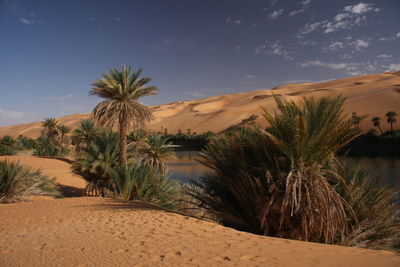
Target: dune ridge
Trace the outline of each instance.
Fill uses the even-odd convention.
[[[175,133],[180,129],[184,131],[189,128],[194,132],[200,133],[208,131],[220,132],[233,125],[239,124],[243,120],[248,118],[252,115],[260,115],[262,111],[259,107],[265,107],[269,112],[277,109],[272,95],[282,95],[285,99],[298,100],[305,96],[312,96],[317,97],[343,95],[347,98],[344,108],[345,113],[357,112],[358,115],[366,114],[370,115],[360,125],[363,130],[368,130],[372,128],[371,118],[378,115],[382,120],[381,127],[385,130],[389,129],[389,125],[385,121],[385,113],[392,110],[400,114],[400,72],[390,72],[315,83],[291,84],[279,86],[271,90],[259,90],[248,92],[215,96],[196,100],[180,101],[154,107],[154,113],[155,119],[149,123],[148,128],[153,131],[161,131],[161,128],[167,128],[169,133]],[[5,127],[0,127],[0,136],[8,134],[15,137],[21,134],[35,138],[40,135],[41,125],[40,121],[32,123]],[[75,129],[81,120],[89,118],[89,114],[74,114],[57,119],[59,122]],[[262,116],[258,116],[257,122],[262,126],[267,126]]]

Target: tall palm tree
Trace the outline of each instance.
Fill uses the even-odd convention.
[[[387,122],[390,123],[391,127],[391,133],[393,133],[393,123],[397,122],[396,121],[395,117],[397,116],[397,113],[393,111],[389,111],[385,116],[387,117]]]
[[[139,99],[145,96],[156,94],[158,88],[154,86],[144,86],[152,80],[147,77],[140,77],[142,68],[132,73],[130,66],[123,65],[121,71],[115,68],[110,69],[108,73],[102,74],[103,78],[96,80],[92,83],[93,87],[90,92],[91,95],[95,95],[105,99],[94,108],[91,116],[103,127],[112,128],[117,122],[119,130],[119,161],[121,166],[126,163],[127,151],[127,132],[129,128],[137,128],[143,125],[152,119],[152,109],[139,102]]]
[[[381,133],[382,136],[383,134],[383,132],[380,126],[381,117],[380,119],[380,117],[375,117],[370,120],[374,123],[372,124],[379,129]]]
[[[45,118],[45,119],[42,123],[42,128],[43,126],[42,132],[41,132],[43,136],[45,136],[49,139],[54,139],[58,136],[59,132],[59,130],[57,127],[57,122],[55,118]]]
[[[71,130],[71,128],[65,125],[60,125],[57,127],[59,131],[59,138],[61,143],[63,144],[67,144],[69,140],[69,139],[67,135]]]

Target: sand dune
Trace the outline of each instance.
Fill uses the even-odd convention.
[[[217,96],[196,100],[174,102],[156,107],[154,112],[155,118],[148,126],[152,131],[160,131],[162,127],[167,128],[169,133],[175,133],[180,129],[184,131],[189,128],[194,132],[199,133],[209,131],[219,132],[248,118],[254,114],[258,116],[261,112],[261,106],[272,112],[276,107],[272,94],[281,95],[287,99],[298,100],[303,96],[310,96],[321,97],[342,94],[348,98],[345,107],[345,112],[349,113],[368,114],[369,116],[360,126],[365,130],[372,129],[371,117],[378,116],[382,118],[382,129],[389,129],[384,116],[387,111],[393,110],[400,114],[400,72],[375,74],[317,83],[290,84],[280,86],[271,90],[259,90],[250,92]],[[41,127],[40,122],[0,128],[0,136],[8,134],[16,137],[20,134],[32,137],[39,137]],[[61,123],[73,128],[77,127],[80,121],[89,117],[89,114],[76,114],[57,119]],[[265,127],[265,121],[260,115],[257,122]]]
[[[58,200],[44,200],[27,203],[0,205],[0,266],[7,266],[177,266],[213,266],[217,265],[240,266],[400,266],[400,257],[394,253],[386,251],[377,251],[304,242],[259,236],[234,230],[216,224],[161,210],[149,204],[137,202],[129,203],[110,199],[92,198],[71,198]]]

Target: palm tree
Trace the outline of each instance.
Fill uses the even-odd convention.
[[[74,130],[72,138],[75,146],[75,152],[79,153],[81,151],[92,143],[96,136],[98,136],[101,134],[102,130],[98,127],[96,125],[92,120],[87,119],[82,121],[81,122],[78,128]]]
[[[153,86],[144,86],[152,80],[147,77],[139,78],[143,70],[140,69],[132,73],[131,67],[123,65],[121,71],[115,68],[110,69],[108,74],[102,74],[103,78],[96,80],[92,83],[93,87],[90,92],[91,95],[95,95],[105,99],[96,106],[92,113],[92,117],[103,127],[112,128],[117,122],[119,129],[119,162],[121,166],[126,163],[127,151],[127,132],[129,128],[137,128],[143,125],[152,119],[152,109],[139,102],[139,99],[145,96],[156,94],[158,88]]]
[[[188,190],[194,201],[225,225],[244,231],[265,235],[319,242],[332,243],[342,239],[349,227],[348,223],[349,219],[355,217],[350,204],[340,196],[335,189],[340,183],[347,192],[344,180],[335,169],[335,152],[350,142],[361,133],[343,113],[344,98],[340,96],[333,98],[309,99],[305,98],[299,103],[275,98],[280,113],[272,114],[264,110],[264,116],[270,126],[264,131],[260,129],[243,128],[237,133],[231,133],[212,139],[201,154],[201,162],[215,172],[203,176],[200,181],[194,181],[195,187]]]
[[[57,126],[57,127],[59,131],[59,138],[61,143],[63,144],[67,144],[69,140],[69,139],[67,135],[71,130],[71,128],[65,125],[61,125]]]
[[[380,117],[375,117],[370,120],[374,123],[372,124],[379,129],[381,133],[382,136],[383,134],[383,132],[380,126],[380,121],[381,121]]]
[[[57,122],[55,118],[45,118],[45,119],[42,123],[42,128],[43,126],[42,132],[41,132],[43,136],[45,136],[49,139],[55,140],[54,139],[59,135],[59,131],[58,127]]]
[[[395,117],[397,116],[397,113],[393,111],[389,111],[385,116],[387,117],[387,122],[390,123],[391,127],[391,133],[393,133],[393,123],[397,122],[396,121]]]
[[[168,166],[166,160],[175,157],[171,148],[171,144],[164,138],[160,135],[154,135],[149,138],[146,146],[141,149],[143,156],[142,162],[146,165],[154,168],[159,170],[161,174],[165,174],[168,170]]]
[[[129,134],[127,137],[129,151],[130,151],[133,153],[139,152],[139,150],[145,146],[147,139],[147,133],[144,129],[140,128],[138,129],[136,129],[129,133]]]

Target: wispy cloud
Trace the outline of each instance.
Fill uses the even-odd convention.
[[[289,13],[289,16],[292,16],[302,13],[307,10],[312,1],[313,0],[305,0],[301,2],[302,6],[300,9],[296,10],[293,11]]]
[[[274,55],[282,56],[283,58],[291,60],[294,59],[290,52],[284,48],[284,47],[280,42],[280,40],[277,40],[273,42],[266,42],[265,44],[257,46],[255,49],[255,53],[257,54]]]
[[[382,58],[387,59],[388,58],[392,58],[392,55],[388,54],[382,54],[377,56],[378,58]]]
[[[343,48],[347,45],[344,42],[340,41],[336,41],[332,42],[328,45],[323,47],[323,50],[326,51],[335,51],[339,49]]]
[[[42,20],[37,20],[25,18],[21,17],[20,20],[21,23],[29,25],[27,24],[39,24],[45,22]]]
[[[375,8],[373,4],[365,3],[361,3],[354,5],[345,6],[342,12],[337,14],[332,20],[326,20],[318,22],[312,23],[306,23],[304,27],[299,30],[297,37],[301,38],[305,35],[313,32],[317,30],[321,30],[326,34],[335,32],[341,30],[350,29],[355,26],[359,26],[364,24],[367,22],[366,13],[371,12],[379,12],[380,10],[379,8]]]
[[[256,75],[251,74],[244,76],[248,79],[255,79],[256,77]]]
[[[239,25],[244,21],[240,19],[235,18],[237,19],[231,17],[230,15],[225,21],[227,24],[232,24]]]
[[[285,10],[283,9],[279,9],[281,10],[277,10],[273,12],[269,15],[269,17],[271,20],[275,20],[276,19],[283,14]]]
[[[398,32],[398,33],[388,37],[382,37],[378,40],[383,41],[389,41],[397,39],[395,38],[400,38],[400,32]]]
[[[358,39],[356,40],[352,43],[354,46],[356,50],[363,50],[363,49],[368,47],[369,46],[369,42],[364,40]]]
[[[400,69],[400,64],[396,64],[392,63],[392,64],[384,66],[383,66],[385,69],[385,71],[399,71]]]
[[[373,11],[377,12],[381,9],[377,8],[374,8],[374,5],[369,3],[364,3],[362,2],[356,5],[350,5],[345,7],[344,10],[347,12],[358,15],[366,13],[373,10]]]

